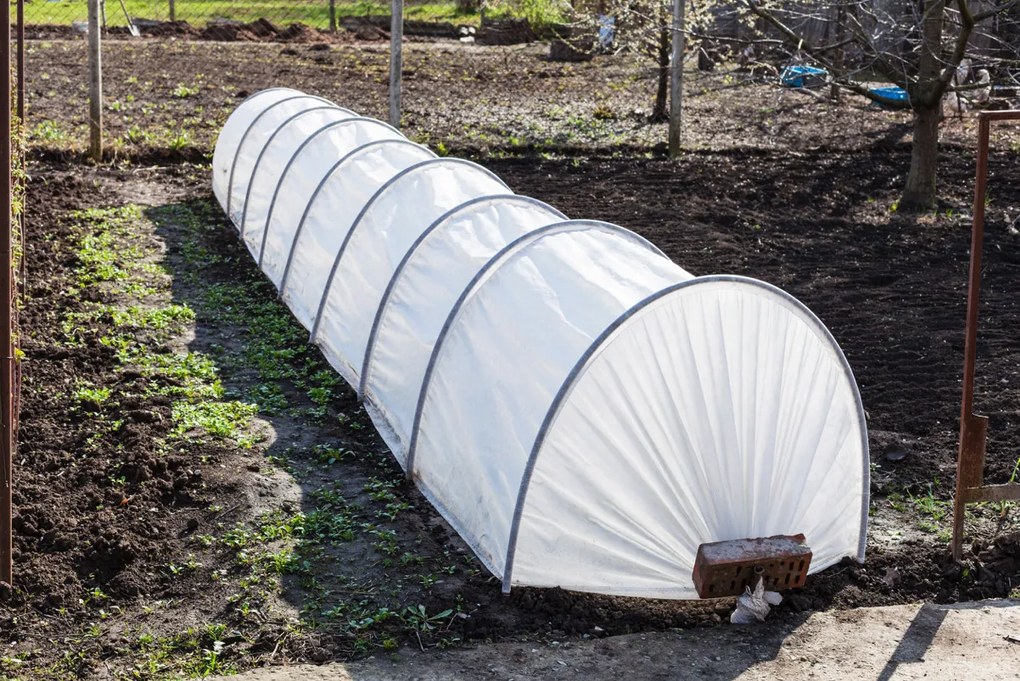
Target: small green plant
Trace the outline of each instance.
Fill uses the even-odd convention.
[[[169,149],[176,151],[182,151],[191,145],[193,141],[191,134],[185,130],[181,130],[169,138],[167,142]]]
[[[908,492],[910,500],[918,511],[924,516],[918,523],[918,529],[933,534],[939,534],[942,529],[941,525],[948,513],[948,502],[937,499],[934,494],[934,488],[938,482],[929,483],[926,494],[916,496]]]
[[[424,605],[407,606],[400,614],[401,620],[408,626],[419,633],[425,633],[430,632],[440,627],[451,619],[454,613],[453,609],[447,609],[432,615],[428,615]]]
[[[68,139],[68,133],[58,122],[51,120],[46,120],[36,125],[29,130],[28,136],[30,140],[54,143],[65,143]]]
[[[201,89],[197,86],[189,87],[179,83],[171,92],[171,97],[182,99],[197,95]]]
[[[1008,480],[1008,484],[1015,484],[1020,474],[1020,457],[1017,458]],[[1009,511],[1010,506],[1010,502],[1006,501],[1001,501],[999,504],[999,511],[1000,519],[1005,518]]]
[[[112,389],[105,387],[93,387],[90,385],[83,385],[74,392],[74,400],[80,404],[96,407],[101,406],[109,400],[112,394]]]
[[[172,408],[172,418],[175,425],[172,436],[181,437],[190,430],[201,429],[213,437],[227,439],[239,439],[241,433],[249,428],[257,412],[257,406],[237,401],[215,402],[206,401],[195,403],[180,401],[175,403]]]

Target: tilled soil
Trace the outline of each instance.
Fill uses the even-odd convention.
[[[655,95],[656,70],[650,61],[630,54],[602,55],[587,63],[551,62],[547,43],[493,47],[437,40],[408,42],[403,55],[403,130],[410,138],[451,153],[490,157],[531,152],[548,155],[601,153],[664,156],[667,125],[649,122]],[[285,86],[325,98],[362,115],[387,120],[388,44],[371,42],[294,44],[111,40],[104,44],[104,120],[108,157],[150,163],[170,159],[206,160],[224,121],[241,100],[264,88]],[[859,96],[845,94],[843,105],[835,106],[761,80],[747,71],[722,66],[714,73],[688,72],[684,103],[685,146],[693,150],[768,150],[861,149],[894,146],[910,140],[910,112],[881,111]],[[86,45],[80,40],[30,41],[28,48],[29,135],[33,146],[53,153],[80,152],[88,147]],[[949,142],[971,145],[976,135],[973,117],[945,122],[942,138]],[[1004,133],[997,128],[992,137],[999,140]],[[895,185],[901,179],[879,176]],[[843,191],[837,184],[825,191]]]
[[[213,621],[228,623],[228,658],[238,666],[351,657],[392,645],[427,646],[463,639],[563,639],[718,624],[728,613],[730,601],[691,604],[605,597],[553,590],[517,589],[506,598],[422,498],[401,479],[348,390],[336,396],[330,410],[349,415],[356,428],[344,432],[308,421],[274,422],[280,440],[246,450],[224,440],[186,439],[169,453],[154,454],[154,443],[168,437],[171,405],[117,363],[114,350],[100,343],[102,320],[78,348],[62,342],[62,321],[75,310],[70,271],[78,262],[73,210],[139,203],[154,206],[204,205],[212,228],[201,242],[219,265],[200,271],[204,286],[258,281],[255,265],[211,205],[205,169],[174,161],[166,167],[85,168],[44,153],[35,158],[30,195],[28,300],[23,314],[26,371],[17,489],[17,590],[0,605],[0,641],[11,654],[29,652],[30,667],[89,677],[129,672],[138,659],[137,631],[166,635]],[[953,484],[960,392],[973,158],[962,146],[948,146],[941,169],[941,210],[918,218],[893,209],[909,156],[908,147],[882,139],[882,126],[869,118],[868,133],[842,131],[854,144],[821,143],[833,124],[825,118],[810,137],[768,137],[755,147],[746,129],[725,133],[732,144],[693,150],[676,163],[639,154],[540,152],[475,156],[517,191],[550,203],[571,217],[603,219],[634,229],[693,274],[729,273],[753,276],[782,287],[807,304],[833,332],[854,370],[868,415],[872,452],[872,520],[866,564],[845,563],[814,577],[778,609],[777,617],[792,619],[798,611],[932,600],[944,602],[1008,595],[1020,587],[1020,538],[1015,507],[974,508],[964,563],[948,560],[945,513]],[[380,620],[375,638],[360,639],[345,628],[320,623],[294,630],[316,602],[307,580],[288,580],[262,618],[241,617],[215,573],[238,571],[233,555],[202,551],[194,537],[251,520],[286,493],[252,493],[266,484],[269,455],[309,493],[321,491],[330,479],[388,479],[410,507],[384,526],[430,567],[454,556],[459,567],[432,584],[411,585],[415,567],[391,565],[358,542],[331,547],[338,570],[359,569],[374,586],[399,583],[388,596],[378,591],[355,596],[327,570],[312,569],[334,605],[361,598],[373,608],[419,603],[428,614],[458,609],[441,631]],[[1015,147],[993,154],[979,351],[977,409],[991,417],[987,480],[1004,483],[1015,475],[1020,427],[1020,311],[1015,290],[1020,280],[1020,168]],[[69,394],[84,381],[136,396],[119,404],[122,422],[97,449],[94,416],[75,408]],[[187,298],[188,259],[171,219],[136,245],[169,263],[175,297]],[[286,440],[342,439],[360,455],[324,468],[285,451]],[[189,344],[204,351],[234,342],[239,329],[200,321]],[[436,139],[446,139],[484,103],[468,102],[462,119],[441,119]],[[202,87],[193,102],[225,107],[239,95]],[[181,103],[170,97],[168,107],[124,122],[141,126],[164,120]],[[224,383],[243,387],[250,377],[224,366]],[[172,571],[194,554],[202,560],[203,570]],[[705,121],[727,119],[705,99]],[[776,113],[784,130],[786,118],[811,112],[797,108]],[[100,611],[116,615],[89,637]],[[0,660],[0,674],[18,675],[17,667]],[[59,651],[47,647],[54,637],[70,641]],[[83,652],[82,660],[66,663],[66,650]],[[352,98],[379,88],[349,89]],[[204,71],[217,74],[214,55]],[[838,116],[862,116],[863,107]],[[797,117],[801,133],[811,123]]]

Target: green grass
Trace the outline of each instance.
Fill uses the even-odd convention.
[[[64,343],[75,346],[97,343],[114,349],[120,365],[141,371],[147,380],[145,395],[165,395],[173,398],[171,439],[198,435],[233,440],[243,447],[252,447],[255,437],[250,431],[258,407],[245,401],[226,399],[215,361],[199,352],[168,352],[167,343],[195,323],[196,314],[188,305],[171,302],[152,285],[166,275],[162,266],[146,260],[141,246],[124,246],[136,242],[146,219],[138,205],[76,211],[72,216],[78,224],[78,263],[73,276],[74,286],[67,294],[75,298],[88,291],[92,296],[100,289],[109,302],[80,301],[84,309],[65,314],[61,321]],[[102,407],[116,397],[111,389],[82,382],[73,396],[79,406],[95,409]],[[106,435],[116,431],[123,423],[113,419],[104,427],[96,427],[95,446]]]
[[[241,441],[241,434],[249,428],[257,412],[257,406],[236,401],[219,402],[215,401],[206,401],[192,402],[183,400],[174,403],[172,410],[175,428],[172,434],[178,437],[182,437],[192,430],[199,429],[216,438],[229,438]]]
[[[176,0],[175,18],[197,26],[205,26],[210,20],[221,18],[244,22],[264,18],[283,26],[293,23],[304,23],[320,29],[329,28],[329,11],[328,0],[247,0],[240,2],[229,0]],[[30,2],[25,4],[26,25],[49,24],[66,25],[87,19],[87,0],[61,0],[57,2]],[[478,25],[479,14],[458,12],[455,2],[417,2],[411,1],[405,7],[405,19]],[[169,20],[169,3],[165,0],[126,0],[127,11],[133,19]],[[337,18],[389,15],[390,4],[386,2],[352,2],[340,0],[335,5]],[[107,26],[127,26],[127,21],[118,3],[106,3]]]
[[[95,387],[90,384],[81,384],[74,394],[74,400],[79,403],[85,405],[89,405],[93,407],[97,407],[101,406],[109,400],[112,394],[112,389],[105,387]]]

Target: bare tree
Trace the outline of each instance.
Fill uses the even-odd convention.
[[[651,121],[664,123],[669,117],[670,77],[673,72],[671,54],[675,38],[683,45],[674,26],[675,19],[674,11],[677,7],[675,0],[598,0],[594,2],[574,2],[574,13],[579,21],[598,15],[612,17],[614,21],[615,47],[641,55],[651,60],[655,65],[655,95],[652,108]],[[686,27],[704,26],[710,15],[709,10],[716,5],[717,0],[702,0],[698,2],[683,3],[679,6],[684,8],[683,22]],[[677,71],[682,70],[683,66],[678,59]]]
[[[745,11],[763,22],[790,47],[827,70],[834,84],[865,96],[888,107],[910,109],[914,115],[911,165],[899,204],[905,210],[923,210],[935,207],[939,130],[944,96],[953,91],[961,97],[986,85],[966,83],[967,59],[974,59],[992,68],[1003,67],[1020,53],[1020,44],[1003,34],[1006,16],[1019,7],[1018,0],[837,0],[833,2],[777,2],[773,0],[742,0]],[[865,79],[876,74],[906,91],[907,97],[901,100],[875,93]],[[836,30],[817,31],[819,22],[830,22],[836,17]]]

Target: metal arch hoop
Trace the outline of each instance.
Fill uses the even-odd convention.
[[[806,306],[790,294],[769,284],[755,279],[734,275],[709,275],[688,280],[665,288],[647,297],[627,310],[599,335],[577,361],[553,399],[538,432],[522,477],[511,526],[502,581],[502,591],[507,594],[510,589],[521,520],[528,490],[540,450],[565,401],[597,352],[631,319],[654,303],[678,291],[702,284],[721,282],[738,283],[760,288],[779,296],[804,315],[803,319],[818,330],[835,353],[854,397],[859,424],[865,424],[865,415],[858,387],[844,354],[827,328]],[[870,493],[870,463],[869,446],[866,429],[861,428],[860,433],[862,452],[862,488],[861,521],[858,544],[858,560],[863,562],[866,544],[866,530]]]
[[[268,106],[257,115],[249,124],[240,138],[237,147],[235,148],[227,185],[227,193],[226,210],[228,217],[230,213],[233,184],[239,153],[254,126],[270,111],[281,104],[298,99],[305,98],[331,104],[328,100],[317,96],[301,94],[300,93],[293,96],[284,98],[273,103]],[[348,110],[341,107],[335,107],[348,113],[354,114]],[[247,98],[250,99],[256,97],[261,93],[257,93]]]
[[[540,208],[548,211],[558,221],[566,221],[567,217],[550,205],[531,197],[514,194],[496,194],[472,198],[452,208],[438,218],[421,233],[405,254],[391,276],[384,293],[371,328],[361,369],[358,390],[358,395],[363,398],[367,384],[367,373],[379,327],[393,290],[407,265],[417,250],[431,234],[438,230],[441,226],[460,213],[481,204],[501,200]]]
[[[452,158],[434,158],[410,166],[394,176],[381,186],[365,204],[353,223],[338,252],[328,277],[310,335],[310,342],[314,343],[328,296],[337,272],[341,260],[350,241],[364,217],[377,200],[391,187],[402,178],[423,168],[428,168],[439,165],[461,165],[478,170],[505,187],[505,183],[491,171],[473,162],[462,159]]]
[[[263,237],[259,248],[258,264],[261,268],[264,249],[268,233],[279,192],[289,172],[300,153],[319,135],[330,130],[350,123],[365,122],[387,128],[400,135],[400,139],[405,139],[400,133],[384,122],[370,118],[358,116],[345,118],[322,126],[309,135],[297,148],[287,162],[274,189],[266,218],[266,226],[263,232]],[[357,146],[341,158],[345,158],[365,144]]]
[[[432,351],[420,389],[413,422],[406,460],[406,472],[409,479],[413,479],[416,453],[425,401],[436,365],[449,332],[457,321],[463,307],[469,298],[484,285],[489,276],[512,258],[523,253],[529,248],[543,239],[561,233],[578,231],[597,230],[620,235],[633,241],[659,255],[665,257],[658,248],[639,235],[625,228],[609,223],[593,220],[580,219],[560,222],[545,226],[521,236],[496,253],[476,274],[468,284],[452,308],[440,332]]]
[[[390,144],[394,145],[415,147],[428,152],[426,148],[416,143],[403,139],[388,139],[372,141],[357,147],[340,159],[326,172],[313,192],[301,216],[288,254],[288,258],[279,288],[281,297],[286,286],[294,256],[294,250],[298,240],[303,231],[306,220],[316,200],[328,181],[332,178],[339,167],[357,154],[373,147]]]
[[[279,86],[280,87],[274,87],[268,88],[249,94],[235,107],[235,111],[248,102],[262,95],[273,92],[285,90],[288,90],[303,96],[306,94],[298,90],[291,88]]]
[[[246,189],[244,201],[241,211],[241,222],[239,226],[239,232],[243,239],[245,232],[247,209],[255,178],[267,151],[279,133],[285,129],[289,124],[299,118],[317,111],[340,109],[334,106],[322,106],[320,107],[311,107],[295,113],[282,122],[271,134],[262,147],[253,165]],[[348,118],[343,118],[342,120],[348,120]]]

